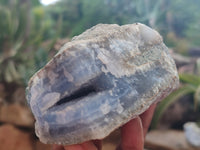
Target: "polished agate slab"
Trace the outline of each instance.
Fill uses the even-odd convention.
[[[27,99],[36,120],[35,127],[37,135],[43,143],[53,143],[66,145],[80,143],[94,139],[101,139],[107,136],[114,130],[145,111],[151,104],[161,100],[171,93],[179,84],[179,80],[175,64],[159,33],[143,24],[138,23],[120,26],[115,24],[99,24],[86,31],[80,35],[73,38],[71,42],[65,44],[54,58],[33,76],[30,80],[27,90]]]

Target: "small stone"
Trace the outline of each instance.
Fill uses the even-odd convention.
[[[31,127],[31,129],[34,125],[34,119],[32,114],[29,108],[25,106],[22,106],[18,104],[4,104],[0,105],[0,122],[6,123],[10,123],[16,125],[26,127]]]
[[[185,135],[188,142],[193,146],[198,147],[200,148],[200,127],[198,127],[196,123],[192,122],[187,122],[189,123],[185,123],[184,126]]]
[[[121,126],[133,118],[141,114],[152,104],[163,99],[179,86],[179,80],[177,70],[173,60],[159,33],[143,24],[138,23],[134,24],[120,26],[115,24],[99,24],[86,31],[80,35],[73,38],[71,42],[66,43],[61,49],[47,65],[36,73],[30,80],[27,90],[27,100],[36,119],[35,127],[37,135],[43,143],[54,143],[66,145],[81,143],[93,139],[101,139],[106,137],[113,131]]]
[[[169,130],[163,130],[165,131],[159,130],[154,130],[156,131],[152,131],[147,134],[145,142],[145,148],[155,150],[199,150],[189,145],[186,139],[183,131]]]
[[[8,124],[7,124],[0,126],[0,149],[3,150],[33,150],[33,147],[31,135],[32,134],[21,131],[13,126]]]

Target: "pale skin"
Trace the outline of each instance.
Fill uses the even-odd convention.
[[[156,107],[156,104],[152,104],[149,109],[139,116],[133,119],[121,127],[121,140],[120,145],[115,149],[118,150],[143,150],[144,146],[144,140],[150,124],[152,119],[153,114]],[[86,142],[80,144],[65,146],[53,145],[53,150],[101,150],[102,148],[101,140],[95,140]]]

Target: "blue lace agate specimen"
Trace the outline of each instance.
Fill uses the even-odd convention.
[[[101,139],[107,136],[114,130],[145,111],[151,104],[164,98],[179,86],[179,80],[175,64],[159,33],[143,24],[137,23],[127,25],[119,26],[115,24],[99,24],[86,31],[80,35],[73,38],[71,42],[65,44],[54,58],[33,76],[30,80],[27,90],[27,99],[36,120],[35,127],[37,135],[43,143],[53,143],[66,145],[75,144],[94,139]]]

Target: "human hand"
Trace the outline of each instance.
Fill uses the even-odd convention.
[[[118,145],[117,150],[143,150],[144,146],[144,140],[149,127],[150,123],[152,119],[153,114],[156,107],[156,104],[152,104],[149,109],[139,116],[131,120],[127,123],[121,127],[121,142],[119,146]],[[53,146],[53,150],[101,150],[102,146],[101,144],[101,140],[92,140],[94,141],[90,141],[80,144],[65,146],[61,146],[55,145]]]

